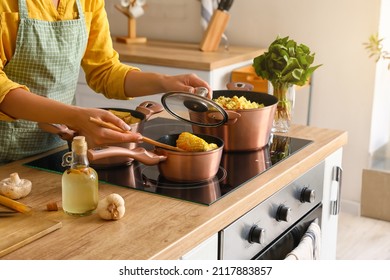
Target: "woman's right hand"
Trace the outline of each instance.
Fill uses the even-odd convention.
[[[9,92],[0,104],[0,111],[11,118],[28,120],[44,124],[59,124],[64,125],[78,134],[85,136],[89,147],[93,147],[110,144],[130,142],[139,142],[143,137],[137,132],[131,133],[123,133],[102,127],[90,121],[90,116],[111,123],[124,129],[129,131],[129,126],[123,121],[107,110],[95,108],[87,108],[69,105],[31,93],[21,88],[17,88]]]
[[[137,132],[131,132],[129,125],[109,111],[107,110],[95,108],[85,108],[77,107],[77,112],[71,122],[72,124],[68,126],[79,135],[85,136],[89,148],[105,145],[121,143],[136,142],[140,142],[142,139],[142,135]],[[103,127],[90,121],[91,117],[102,121],[111,123],[127,131],[131,133],[116,132],[118,131]]]

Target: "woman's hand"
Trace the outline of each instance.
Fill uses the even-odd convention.
[[[204,80],[200,79],[197,75],[193,74],[185,74],[181,75],[171,76],[166,76],[166,78],[164,82],[164,87],[170,90],[167,91],[180,91],[192,93],[195,93],[195,88],[202,87],[207,88],[208,92],[208,97],[212,99],[212,90],[208,84]]]
[[[185,74],[170,76],[172,75],[165,75],[156,73],[152,73],[135,71],[131,71],[127,73],[125,81],[125,93],[127,97],[135,97],[149,95],[159,93],[165,93],[171,91],[179,91],[186,92],[195,93],[195,88],[200,87],[207,88],[208,92],[208,97],[212,99],[212,90],[208,83],[200,78],[195,74]]]
[[[135,132],[126,133],[122,132],[118,132],[111,129],[102,127],[90,121],[90,117],[96,118],[105,122],[109,122],[127,131],[130,130],[130,126],[123,121],[112,113],[108,111],[103,109],[91,108],[86,108],[76,107],[77,111],[71,125],[68,127],[77,132],[77,134],[85,136],[89,148],[105,145],[121,143],[138,142],[142,140],[142,134]]]

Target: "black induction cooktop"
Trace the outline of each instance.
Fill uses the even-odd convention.
[[[168,181],[160,175],[157,166],[147,166],[135,161],[133,161],[121,166],[116,166],[94,167],[98,173],[99,181],[118,186],[161,195],[206,205],[210,205],[233,191],[252,179],[266,171],[311,143],[312,141],[304,139],[276,135],[272,135],[269,144],[260,150],[248,152],[224,152],[222,158],[218,173],[215,177],[209,180],[195,183],[180,183]],[[158,139],[161,135],[179,133],[183,131],[192,131],[191,126],[180,121],[163,118],[156,118],[146,122],[144,130],[142,134],[153,139]],[[66,170],[62,165],[62,156],[69,150],[63,150],[45,157],[24,164],[30,167],[61,174]],[[145,143],[141,145],[148,150],[152,150],[153,146]]]

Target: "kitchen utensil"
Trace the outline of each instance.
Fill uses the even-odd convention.
[[[213,143],[217,144],[218,148],[213,150],[202,152],[189,152],[183,153],[164,149],[156,146],[154,151],[157,155],[166,156],[166,160],[159,163],[158,168],[161,175],[167,179],[176,182],[194,182],[207,180],[212,178],[217,174],[221,159],[224,145],[223,141],[219,138],[208,135],[195,134],[209,143]],[[180,134],[169,134],[161,137],[156,141],[171,145],[176,142],[177,139]]]
[[[215,90],[212,97],[217,98],[221,96],[228,97],[239,96],[244,96],[247,100],[261,104],[265,104],[263,108],[255,109],[225,110],[232,113],[234,112],[238,114],[234,123],[231,119],[223,125],[216,127],[204,127],[196,125],[193,125],[193,132],[198,133],[212,135],[220,138],[224,141],[225,145],[224,147],[225,151],[252,151],[260,149],[267,145],[270,139],[273,121],[278,99],[275,96],[264,93],[242,90]],[[209,122],[208,112],[203,113],[194,113],[198,123],[199,119],[203,118],[205,122]],[[229,116],[233,116],[233,114],[228,114]]]
[[[217,127],[227,122],[229,117],[226,111],[220,106],[212,100],[208,98],[201,95],[184,92],[168,92],[162,96],[161,101],[166,111],[176,118],[183,121],[200,126],[211,127]],[[195,113],[207,113],[208,118],[204,118],[203,115],[204,114],[198,115]],[[199,119],[196,117],[199,116]]]
[[[220,0],[218,4],[218,5],[217,9],[223,11],[229,11],[234,1],[235,0]]]
[[[171,92],[163,95],[161,101],[166,110],[178,119],[182,120],[191,124],[194,133],[210,135],[221,138],[224,142],[224,151],[252,151],[260,149],[268,144],[271,134],[271,130],[278,99],[274,96],[265,93],[255,92],[248,90],[240,90],[217,90],[213,91],[213,97],[216,98],[222,96],[226,97],[243,96],[249,101],[263,104],[264,108],[255,109],[225,110],[214,101],[200,96],[183,92]],[[232,88],[248,87],[243,83],[239,85],[232,85]]]
[[[167,179],[176,182],[195,182],[207,180],[214,177],[218,171],[223,149],[223,141],[219,138],[207,135],[195,134],[209,143],[215,143],[219,148],[204,152],[185,152],[170,150],[156,146],[153,152],[146,151],[145,149],[140,147],[131,150],[120,147],[101,147],[88,150],[88,157],[92,160],[98,160],[107,158],[124,157],[131,157],[138,161],[147,165],[154,165],[158,164],[158,168],[161,175]],[[161,137],[156,141],[169,145],[174,145],[179,135],[180,134],[169,134]]]
[[[29,213],[31,210],[32,209],[28,206],[19,202],[2,195],[0,195],[0,204],[5,206],[16,211],[23,213]]]
[[[76,132],[70,129],[65,125],[61,124],[43,123],[38,123],[38,127],[47,132],[49,132],[57,135],[64,140],[68,141],[72,141],[73,137],[75,136]]]
[[[200,50],[206,52],[212,51],[216,51],[219,47],[220,42],[223,34],[226,28],[230,18],[230,14],[228,12],[232,4],[233,0],[220,0],[219,4],[216,10],[214,11],[212,16],[205,31],[202,39],[200,45]]]
[[[111,123],[107,122],[91,117],[90,116],[90,121],[100,126],[114,130],[120,132],[124,133],[128,133],[131,131],[127,131],[122,129]],[[157,146],[167,149],[184,152],[185,151],[175,146],[172,146],[164,144],[144,136],[142,136],[142,141]]]
[[[91,161],[98,161],[118,158],[122,158],[124,157],[134,159],[139,161],[146,165],[155,165],[167,158],[164,156],[160,156],[148,151],[144,148],[140,147],[137,147],[133,149],[129,149],[121,147],[115,146],[101,146],[103,147],[98,147],[90,149],[87,152],[88,159]]]
[[[252,84],[240,82],[231,82],[226,85],[226,86],[228,90],[242,90],[253,91],[254,87]]]

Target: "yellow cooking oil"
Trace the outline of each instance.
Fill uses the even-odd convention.
[[[72,142],[72,152],[66,153],[63,157],[62,165],[70,167],[62,174],[62,207],[64,212],[70,215],[77,216],[83,216],[91,214],[97,207],[99,198],[98,191],[98,175],[96,171],[89,166],[89,162],[87,156],[87,144],[84,136],[76,136]]]

